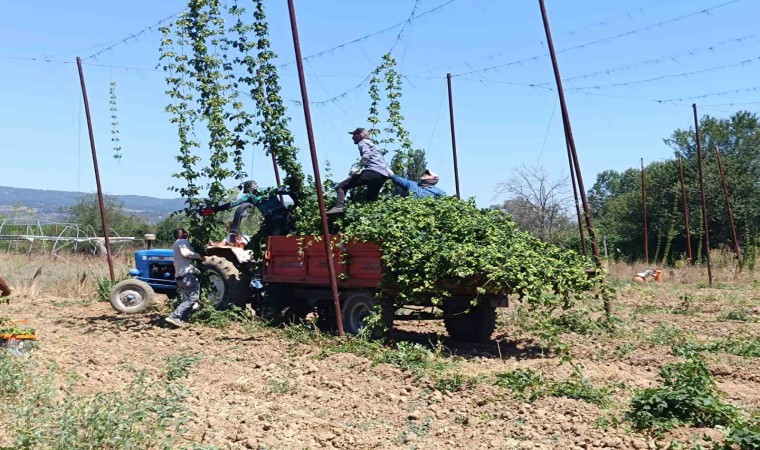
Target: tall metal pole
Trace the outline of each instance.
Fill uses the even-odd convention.
[[[740,249],[738,241],[738,237],[733,216],[732,211],[729,193],[724,174],[720,151],[716,144],[715,149],[719,170],[722,186],[724,193],[728,214],[728,216],[732,231],[735,251],[738,263],[741,264],[741,258]]]
[[[94,135],[88,99],[83,71],[81,57],[76,57],[77,64],[82,92],[89,134],[95,176],[97,189],[98,200],[102,225],[104,232],[105,245],[110,277],[111,281],[115,281],[115,277],[112,257],[110,247],[109,230],[107,222],[105,207],[99,172]]]
[[[683,206],[684,212],[684,218],[686,235],[687,247],[687,252],[689,263],[693,265],[693,258],[692,251],[690,230],[689,221],[688,206],[685,187],[684,174],[681,154],[679,153],[678,157],[681,192]]]
[[[334,264],[334,257],[332,249],[332,242],[329,230],[318,160],[311,118],[304,70],[296,19],[294,0],[288,0],[288,4],[291,28],[303,105],[304,114],[310,150],[322,226],[329,273],[337,326],[339,336],[345,336],[342,316]]]
[[[540,7],[549,50],[550,54],[558,92],[566,138],[571,152],[572,162],[574,166],[584,210],[585,219],[588,233],[590,239],[596,267],[602,269],[601,259],[594,231],[592,219],[584,185],[573,134],[562,85],[562,82],[547,15],[544,0],[539,0]],[[609,315],[611,312],[611,305],[606,297],[605,299],[605,310]]]
[[[457,198],[461,198],[459,178],[457,154],[455,130],[454,115],[452,88],[452,81],[451,83],[452,75],[447,72],[448,100],[449,100],[450,122],[450,126],[452,143],[453,159],[456,191]]]
[[[273,152],[271,155],[276,182],[276,185],[279,187],[281,184],[281,180],[278,166],[275,155]],[[280,202],[282,203],[284,202],[282,193],[281,195],[280,193],[279,198]]]
[[[701,201],[702,217],[704,236],[704,244],[708,273],[708,282],[711,287],[712,283],[712,272],[709,241],[709,232],[706,199],[704,183],[702,158],[697,107],[697,105],[693,103],[693,110],[695,126],[695,134],[697,153],[699,178]]]
[[[583,229],[583,219],[582,217],[578,199],[577,184],[574,167],[572,163],[572,159],[570,147],[566,138],[566,145],[570,171],[570,175],[573,193],[574,201],[578,224],[582,250],[584,257],[588,257],[587,246],[585,236]],[[605,253],[605,259],[607,256]]]
[[[645,174],[645,170],[643,160],[641,157],[641,171],[642,193],[643,218],[644,230],[644,240],[645,260],[645,264],[649,265],[648,232],[648,219],[646,187]]]

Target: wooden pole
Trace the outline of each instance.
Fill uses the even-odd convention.
[[[693,110],[695,126],[695,134],[697,154],[699,178],[701,201],[702,217],[704,236],[704,246],[708,272],[708,284],[712,287],[712,270],[710,254],[708,217],[704,182],[701,143],[698,118],[697,105],[693,103]]]
[[[81,57],[76,57],[77,64],[83,97],[88,128],[95,176],[97,189],[98,201],[100,212],[102,225],[104,233],[105,247],[111,282],[115,281],[115,276],[110,246],[109,231],[106,214],[97,158],[94,134],[89,105],[82,65]]]

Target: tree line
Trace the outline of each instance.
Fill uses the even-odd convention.
[[[759,237],[760,217],[760,120],[754,112],[740,111],[724,119],[706,115],[699,120],[710,248],[733,249],[733,238],[715,150],[719,149],[744,265],[753,265]],[[687,258],[687,242],[680,182],[678,156],[682,156],[687,206],[691,235],[691,247],[695,263],[703,262],[705,257],[696,140],[694,128],[676,130],[662,141],[674,150],[672,158],[648,163],[644,168],[647,199],[649,261],[654,264],[672,265]],[[497,186],[497,193],[507,194],[510,198],[495,207],[509,211],[519,225],[544,239],[579,249],[577,221],[568,179],[550,178],[543,170],[524,167],[514,170],[510,180]],[[595,182],[587,194],[601,249],[605,239],[610,258],[627,261],[645,260],[645,239],[641,168],[630,168],[622,171],[606,170],[597,175]]]

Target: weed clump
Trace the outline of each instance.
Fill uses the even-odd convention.
[[[699,427],[736,426],[740,424],[739,409],[723,401],[723,394],[718,388],[703,358],[695,352],[687,357],[686,361],[663,365],[659,375],[663,383],[662,387],[644,389],[638,392],[632,400],[626,416],[636,430],[648,430],[658,433],[666,431],[681,425],[687,425]]]
[[[539,372],[528,369],[519,368],[509,372],[498,374],[496,384],[501,387],[512,390],[516,398],[524,401],[531,402],[541,398],[550,397],[561,397],[581,400],[599,406],[608,406],[610,392],[608,388],[594,386],[577,369],[568,380],[555,380],[547,377]]]
[[[0,448],[24,450],[29,449],[94,449],[114,448],[123,449],[171,448],[187,430],[186,411],[183,403],[189,392],[179,381],[186,376],[197,358],[186,356],[171,357],[165,375],[152,380],[145,371],[132,371],[132,377],[123,389],[83,396],[75,393],[72,384],[58,390],[54,381],[58,371],[56,366],[41,368],[31,360],[15,358],[0,352],[0,403],[4,412],[0,419],[0,425],[10,431],[5,437],[9,442],[0,442]]]

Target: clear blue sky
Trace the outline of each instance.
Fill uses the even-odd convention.
[[[591,42],[589,46],[560,52],[559,61],[563,79],[603,70],[602,74],[566,81],[568,104],[587,189],[600,171],[638,166],[640,157],[648,161],[671,157],[672,153],[661,141],[676,129],[692,125],[691,103],[698,102],[701,113],[725,117],[739,108],[756,111],[760,100],[758,69],[760,4],[757,0],[696,0],[574,1],[546,0],[558,51]],[[7,0],[0,21],[0,135],[0,185],[42,189],[94,191],[95,186],[74,56],[85,57],[184,8],[182,0],[111,2],[88,0],[69,2]],[[394,54],[406,79],[402,108],[415,145],[426,149],[430,168],[442,174],[441,187],[453,194],[454,184],[444,77],[546,53],[538,1],[458,0],[409,24]],[[509,177],[512,167],[541,164],[553,175],[566,174],[568,164],[555,92],[525,85],[547,82],[554,88],[550,59],[539,58],[493,70],[454,77],[454,94],[461,185],[464,196],[475,196],[482,206],[492,205],[495,186]],[[154,70],[158,57],[159,32],[152,30],[84,62],[104,188],[107,193],[173,197],[167,187],[177,182],[169,175],[178,168],[176,132],[163,109],[167,102],[163,72]],[[310,100],[317,102],[348,92],[344,99],[311,107],[320,162],[330,161],[337,176],[343,176],[358,154],[346,131],[366,124],[369,101],[366,85],[352,90],[377,64],[396,39],[397,29],[309,60],[306,65]],[[296,4],[304,55],[309,55],[406,20],[416,2],[412,0],[297,0]],[[282,64],[293,60],[293,51],[285,0],[267,2],[272,41]],[[122,160],[114,161],[110,139],[109,82],[117,81]],[[287,103],[305,172],[311,169],[302,110],[296,104]],[[245,159],[254,163],[250,174],[262,184],[272,183],[271,165],[259,149],[251,149]],[[285,98],[300,99],[294,64],[281,69]],[[620,86],[606,86],[727,66],[732,67]],[[419,0],[418,13],[442,4],[446,0]],[[45,56],[70,64],[26,60]],[[690,97],[736,90],[740,92],[701,98]],[[659,103],[651,100],[683,98],[680,102]],[[577,92],[569,88],[601,86]],[[105,66],[144,68],[132,71]],[[634,67],[605,72],[628,64]],[[706,9],[710,11],[674,20]]]

